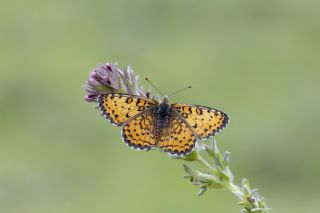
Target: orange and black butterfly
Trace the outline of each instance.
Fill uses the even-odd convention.
[[[98,103],[103,115],[115,126],[123,126],[122,133],[122,139],[127,145],[133,148],[143,150],[149,150],[158,147],[162,150],[173,155],[183,156],[189,153],[194,149],[197,139],[206,139],[218,133],[227,125],[229,118],[225,113],[215,109],[197,105],[185,104],[168,104],[168,98],[163,98],[160,103],[154,99],[127,94],[119,94],[108,94],[99,96]]]

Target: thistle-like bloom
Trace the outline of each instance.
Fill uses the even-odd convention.
[[[90,72],[89,77],[87,81],[84,86],[86,93],[84,99],[89,102],[95,102],[98,96],[103,94],[112,93],[110,92],[119,93],[125,93],[134,95],[147,96],[143,88],[138,86],[138,78],[139,78],[129,66],[123,69],[118,68],[116,63],[107,63],[97,67]]]

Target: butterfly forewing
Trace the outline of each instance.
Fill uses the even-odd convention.
[[[201,139],[206,139],[216,134],[220,131],[226,126],[229,121],[229,117],[224,113],[218,110],[202,106],[185,104],[171,104],[171,108],[181,115],[182,118],[193,128],[197,135]]]
[[[158,104],[157,102],[151,99],[145,98],[139,96],[124,94],[107,94],[99,96],[98,103],[99,101],[99,107],[102,111],[104,116],[112,123],[117,126],[122,125],[130,119],[142,112],[150,108],[157,106]]]
[[[186,122],[184,121],[177,115],[173,112],[170,117],[169,125],[165,128],[160,129],[157,131],[161,131],[157,134],[158,136],[158,147],[162,149],[164,151],[174,155],[185,155],[191,152],[195,146],[196,140],[196,136]]]

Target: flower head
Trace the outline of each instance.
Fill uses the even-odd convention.
[[[99,95],[110,93],[125,93],[134,95],[147,96],[142,86],[139,87],[137,82],[139,77],[135,74],[133,70],[129,67],[124,68],[123,70],[118,68],[116,63],[107,63],[97,67],[90,72],[89,77],[87,81],[84,86],[86,93],[84,99],[89,102],[95,101]]]

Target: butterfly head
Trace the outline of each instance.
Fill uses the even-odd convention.
[[[167,104],[168,104],[169,101],[168,96],[164,96],[162,100],[162,103]]]

